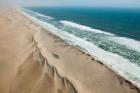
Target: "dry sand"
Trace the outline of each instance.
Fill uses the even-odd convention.
[[[140,93],[139,89],[134,86],[128,81],[114,73],[114,72],[105,66],[100,62],[89,56],[73,46],[69,45],[62,40],[56,36],[48,32],[40,26],[34,23],[29,19],[25,17],[17,11],[13,10],[1,10],[0,13],[0,93]]]

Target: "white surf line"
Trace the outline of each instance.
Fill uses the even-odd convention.
[[[113,36],[115,34],[108,33],[110,32],[106,32],[96,29],[94,29],[90,27],[83,25],[78,24],[71,21],[60,21],[62,24],[67,26],[76,28],[82,30],[93,32],[98,33],[100,33]]]
[[[67,26],[76,28],[81,30],[90,31],[97,33],[101,33],[112,36],[107,38],[108,39],[117,43],[121,44],[122,45],[126,45],[128,48],[133,49],[139,52],[140,52],[140,41],[138,41],[124,37],[119,37],[114,35],[114,34],[106,32],[96,29],[94,29],[90,27],[78,24],[71,21],[60,21],[62,24]]]
[[[56,19],[50,16],[47,16],[37,12],[35,12],[31,10],[29,10],[22,8],[23,10],[28,11],[32,13],[36,16],[45,17],[43,18],[52,19]],[[22,10],[21,9],[21,11],[22,11]]]
[[[120,44],[125,45],[129,48],[137,51],[140,52],[140,41],[139,41],[132,39],[124,37],[109,37],[108,39]]]

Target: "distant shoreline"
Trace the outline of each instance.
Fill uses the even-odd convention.
[[[61,8],[74,9],[110,9],[123,10],[121,9],[128,10],[140,10],[139,6],[138,8],[136,8],[122,7],[123,8],[119,7],[94,7],[82,6],[84,7],[78,6],[80,7],[76,6],[71,7],[67,6],[62,6],[64,7],[60,6],[37,6],[29,7],[31,6],[27,6],[22,8],[34,8],[32,7],[36,8],[40,7],[45,8]]]

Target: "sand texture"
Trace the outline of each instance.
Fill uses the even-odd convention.
[[[15,10],[1,10],[0,13],[0,93],[140,93],[139,89],[137,88],[128,81],[116,74],[111,70],[104,65],[99,61],[84,53],[78,49],[73,46],[69,45],[62,40],[56,36],[52,34],[27,18],[17,11]]]

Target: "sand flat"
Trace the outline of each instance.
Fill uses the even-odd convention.
[[[0,13],[0,93],[140,93],[139,89],[137,88],[128,81],[121,77],[117,75],[111,70],[90,56],[84,53],[78,49],[73,46],[69,45],[62,40],[37,24],[32,22],[32,21],[24,16],[16,10],[1,10]]]

